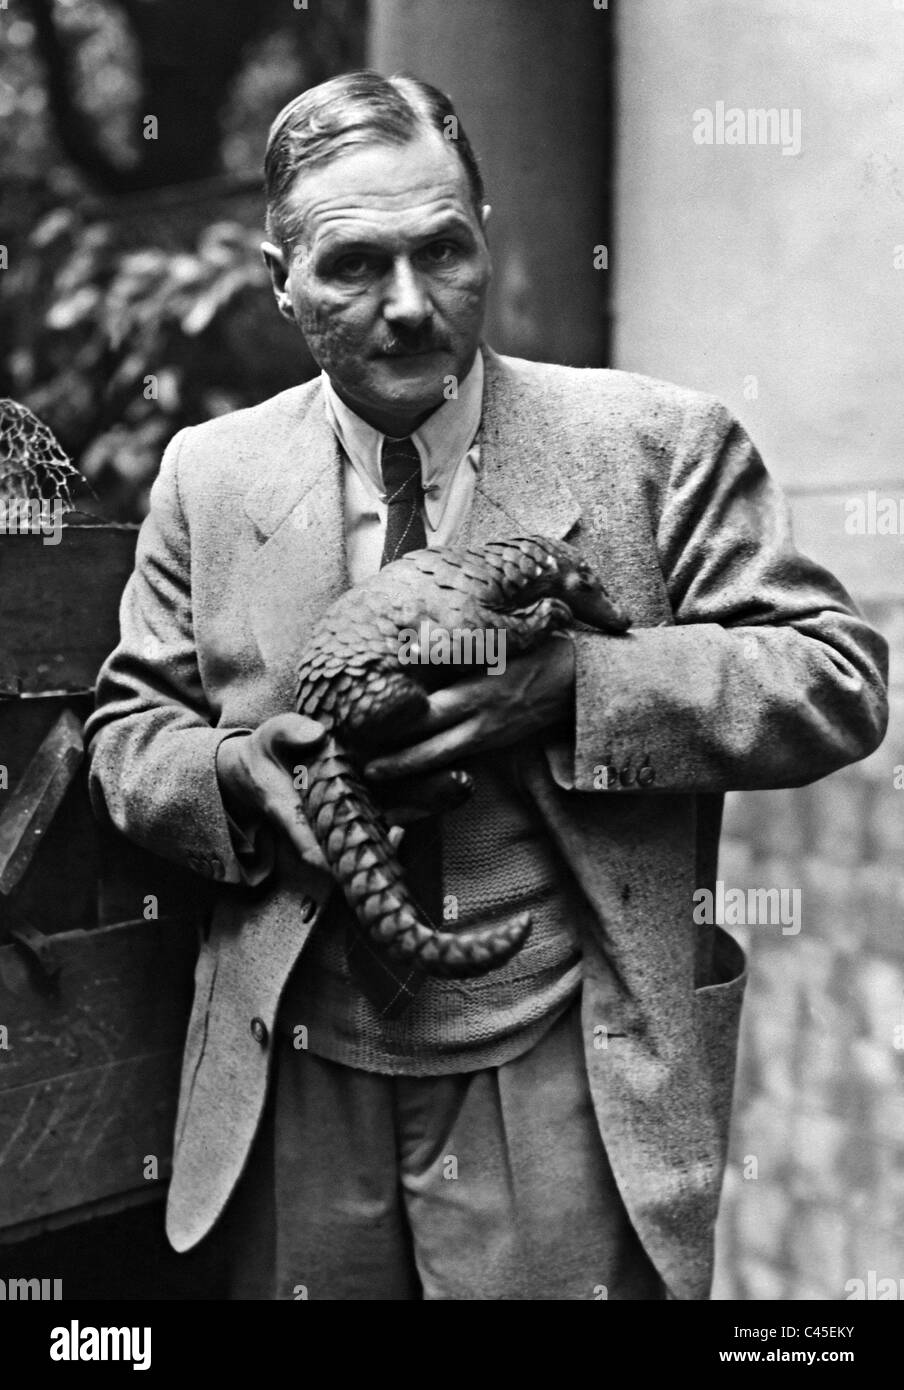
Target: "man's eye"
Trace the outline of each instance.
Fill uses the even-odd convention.
[[[348,280],[359,279],[371,273],[373,266],[371,258],[363,254],[350,254],[340,258],[333,266],[332,272],[335,277]]]
[[[429,244],[421,249],[419,256],[431,266],[439,266],[451,263],[456,257],[458,248],[452,242],[438,241]]]

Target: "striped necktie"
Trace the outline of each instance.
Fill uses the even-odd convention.
[[[388,438],[384,439],[381,457],[381,470],[387,508],[387,522],[380,568],[412,550],[424,548],[427,542],[421,507],[422,499],[421,468],[419,454],[411,437],[396,440]]]
[[[426,547],[426,535],[422,509],[421,465],[418,452],[412,438],[395,439],[385,438],[381,456],[381,469],[387,508],[387,522],[380,568],[413,550]],[[397,1018],[405,1011],[427,977],[421,971],[390,959],[380,947],[362,933],[355,919],[350,920],[346,932],[346,955],[352,977],[384,1018]],[[442,926],[442,854],[441,819],[435,818],[408,825],[398,854],[408,887],[428,920],[435,926]]]

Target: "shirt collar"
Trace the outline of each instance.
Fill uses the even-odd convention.
[[[411,436],[419,453],[428,520],[435,529],[442,512],[448,493],[448,486],[459,464],[472,445],[480,423],[484,381],[483,354],[478,350],[473,364],[465,378],[459,383],[457,395],[447,400],[431,414]],[[322,376],[326,416],[352,465],[375,495],[385,501],[380,465],[384,435],[355,414],[337,395],[325,371]]]

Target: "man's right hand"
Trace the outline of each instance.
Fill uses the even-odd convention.
[[[305,863],[323,870],[327,866],[304,814],[299,793],[294,784],[297,768],[306,766],[326,737],[325,726],[300,714],[287,713],[271,717],[250,734],[237,734],[223,740],[217,749],[216,770],[224,806],[241,830],[252,829],[264,819],[282,832]]]
[[[225,808],[240,829],[252,829],[265,819],[286,837],[304,863],[326,871],[327,866],[304,813],[295,778],[300,768],[307,767],[322,745],[327,733],[323,725],[301,714],[286,713],[271,717],[250,734],[236,734],[221,741],[217,753],[217,776]],[[438,773],[405,778],[368,789],[383,808],[390,825],[389,838],[396,849],[404,833],[403,826],[416,819],[453,809],[467,799],[474,787],[469,775],[449,768]]]

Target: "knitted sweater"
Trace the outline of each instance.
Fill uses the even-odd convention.
[[[366,1071],[415,1076],[467,1071],[502,1065],[532,1047],[576,996],[582,979],[581,958],[575,928],[576,914],[585,910],[578,890],[519,786],[516,749],[463,763],[475,778],[475,793],[465,805],[442,819],[443,893],[456,895],[458,922],[443,922],[444,929],[471,927],[529,910],[534,924],[526,946],[504,966],[484,976],[463,980],[428,979],[402,1018],[384,1020],[351,978],[345,958],[344,904],[334,901],[312,934],[288,982],[279,1017],[279,1026],[290,1033],[303,1024],[308,1048],[317,1055]]]

